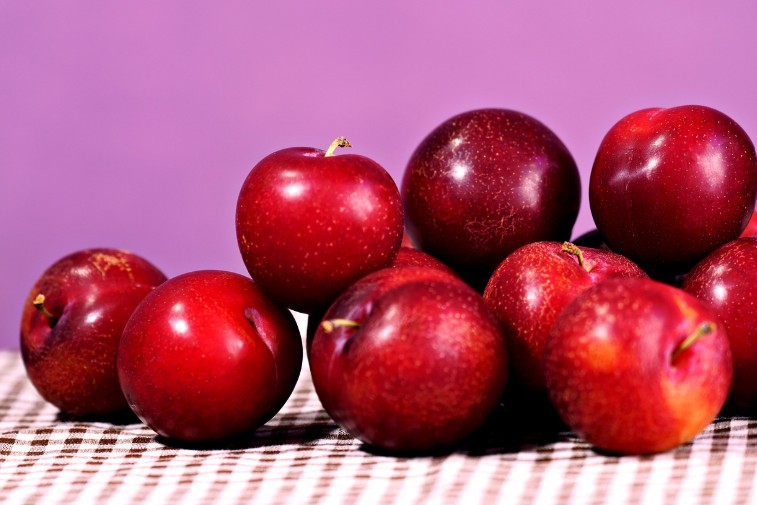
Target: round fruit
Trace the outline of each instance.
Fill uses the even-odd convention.
[[[481,426],[499,403],[503,393],[507,375],[507,356],[505,342],[496,319],[478,294],[458,278],[444,271],[422,266],[380,270],[356,283],[331,306],[314,337],[310,351],[310,363],[314,386],[325,409],[340,426],[365,443],[393,451],[427,451],[456,444]]]
[[[562,244],[555,242],[536,242],[521,247],[506,258],[496,269],[484,291],[484,299],[495,313],[502,324],[507,341],[512,363],[514,382],[531,393],[546,392],[544,373],[544,351],[550,330],[561,311],[582,292],[590,287],[610,278],[623,277],[647,277],[643,270],[625,257],[605,250],[579,247],[567,242]]]
[[[682,289],[708,304],[723,322],[730,342],[734,363],[734,375],[730,393],[730,401],[739,407],[755,409],[757,403],[757,237],[744,237],[728,243],[703,259],[685,278]]]
[[[568,241],[578,213],[580,201],[580,183],[578,170],[570,153],[553,132],[534,118],[512,110],[484,109],[467,112],[450,118],[429,134],[416,149],[408,163],[402,183],[402,194],[408,230],[413,243],[420,249],[438,258],[472,283],[482,288],[492,271],[509,253],[528,243],[543,240]]]
[[[727,242],[737,238],[753,214],[757,187],[757,160],[753,144],[743,129],[725,114],[707,107],[690,105],[665,109],[646,109],[628,115],[611,128],[601,143],[591,174],[589,193],[591,209],[595,222],[610,249],[628,257],[645,268],[679,273],[687,270],[706,255]]]
[[[154,431],[167,438],[190,443],[211,442],[239,435],[263,424],[281,408],[293,390],[302,365],[302,342],[292,314],[269,300],[250,279],[237,274],[219,271],[198,271],[175,277],[157,288],[140,303],[125,328],[118,352],[118,371],[123,391],[133,411]]]
[[[237,204],[236,227],[239,248],[248,271],[257,284],[276,301],[296,311],[307,313],[323,309],[346,288],[360,278],[388,264],[398,252],[403,234],[403,216],[399,192],[390,175],[379,165],[367,157],[356,155],[333,155],[334,147],[350,145],[341,137],[326,151],[310,148],[290,148],[273,153],[262,160],[251,170],[241,189]]]
[[[545,373],[549,395],[557,411],[568,426],[591,444],[603,450],[624,454],[654,453],[669,450],[692,439],[714,419],[725,402],[732,377],[732,359],[725,328],[709,307],[681,290],[652,280],[628,278],[607,280],[587,290],[567,306],[552,327],[545,352]]]
[[[41,396],[64,412],[78,416],[107,414],[129,409],[119,386],[116,364],[117,349],[124,328],[134,309],[149,292],[166,280],[165,275],[149,262],[130,252],[112,249],[100,248],[79,251],[60,259],[46,270],[32,288],[25,303],[21,323],[21,353],[29,378]]]

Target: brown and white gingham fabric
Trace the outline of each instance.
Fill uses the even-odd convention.
[[[78,504],[159,503],[319,503],[330,504],[443,503],[572,504],[673,503],[757,503],[757,421],[745,418],[719,419],[693,442],[663,455],[640,457],[618,457],[600,454],[567,433],[511,439],[507,435],[508,422],[495,423],[482,438],[451,454],[411,458],[374,454],[335,426],[322,410],[305,369],[295,393],[280,414],[250,437],[232,447],[208,449],[177,448],[160,442],[151,431],[132,419],[125,423],[85,422],[62,419],[55,408],[42,401],[27,380],[17,352],[0,352],[0,503]]]

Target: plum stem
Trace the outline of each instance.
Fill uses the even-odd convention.
[[[580,267],[588,271],[585,265],[583,254],[579,247],[572,243],[565,241],[562,245],[561,250],[577,257],[578,261]]]
[[[698,326],[697,329],[680,343],[671,356],[671,361],[673,362],[687,349],[699,339],[715,331],[716,326],[713,322],[706,321]]]
[[[334,152],[337,147],[352,147],[351,143],[343,136],[339,136],[330,145],[324,155],[327,157],[333,156]]]
[[[333,332],[336,328],[341,327],[361,327],[360,323],[348,319],[334,318],[336,319],[324,320],[321,324],[321,328],[327,333]]]
[[[43,315],[52,321],[56,319],[54,315],[48,311],[44,304],[45,300],[45,296],[40,293],[35,298],[32,303],[36,309],[40,311]]]

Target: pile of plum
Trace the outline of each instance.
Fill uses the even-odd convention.
[[[157,268],[133,253],[110,249],[86,249],[65,257],[46,270],[30,292],[22,317],[20,346],[30,380],[45,399],[72,416],[103,416],[129,408],[158,435],[187,444],[224,441],[255,430],[278,412],[294,390],[306,352],[314,386],[324,408],[338,425],[368,445],[400,453],[422,453],[456,446],[478,431],[503,402],[518,402],[513,412],[548,404],[571,430],[599,449],[625,455],[666,451],[692,439],[717,416],[727,401],[746,411],[757,406],[757,236],[757,223],[752,221],[757,193],[757,161],[750,137],[727,115],[702,105],[635,111],[613,126],[600,144],[589,182],[589,201],[596,229],[570,242],[582,198],[579,172],[569,151],[551,130],[531,116],[505,109],[480,109],[454,116],[433,130],[411,155],[400,188],[380,165],[365,156],[343,153],[349,142],[341,136],[326,149],[290,148],[272,153],[254,166],[240,189],[236,215],[237,242],[250,277],[223,271],[194,271],[167,280]],[[290,310],[309,314],[305,343]]]

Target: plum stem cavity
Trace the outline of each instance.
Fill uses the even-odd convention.
[[[41,293],[36,296],[32,302],[33,306],[50,321],[50,327],[54,326],[58,319],[45,307],[45,296]]]
[[[699,339],[715,331],[716,326],[713,322],[706,321],[698,326],[697,329],[680,343],[671,356],[671,362],[675,362],[679,356]]]
[[[585,265],[585,261],[582,253],[579,247],[572,243],[566,241],[562,243],[561,251],[566,252],[576,257],[578,261],[580,267],[588,271]]]

